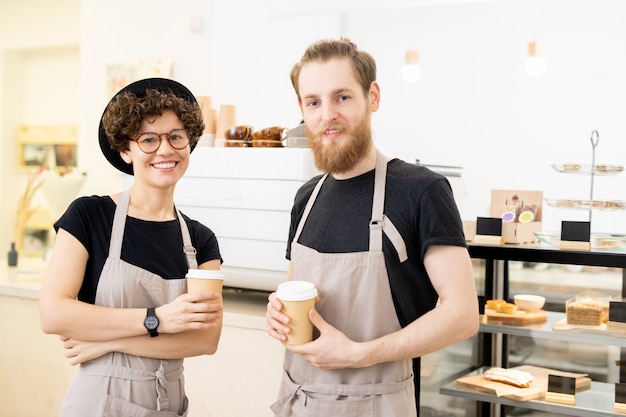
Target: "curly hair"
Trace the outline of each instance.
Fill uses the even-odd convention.
[[[371,86],[372,82],[376,81],[376,75],[377,71],[375,59],[367,52],[361,50],[348,38],[342,37],[339,39],[332,39],[320,40],[312,44],[308,47],[298,63],[294,65],[290,73],[291,84],[300,100],[299,82],[300,71],[305,64],[312,62],[326,62],[333,58],[348,58],[352,64],[356,78],[366,96]]]
[[[142,121],[148,117],[161,116],[165,110],[172,110],[181,121],[190,139],[190,147],[195,146],[203,132],[205,126],[199,105],[175,94],[168,90],[148,89],[142,97],[129,92],[120,93],[108,106],[102,118],[102,122],[111,148],[121,152],[129,150],[129,141],[137,136],[140,131]]]

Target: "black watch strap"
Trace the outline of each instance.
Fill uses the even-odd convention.
[[[147,312],[146,316],[144,320],[144,326],[149,333],[151,337],[155,337],[159,335],[157,330],[159,325],[159,321],[155,313],[155,308],[147,308]]]

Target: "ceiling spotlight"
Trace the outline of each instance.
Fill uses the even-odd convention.
[[[546,60],[543,55],[543,44],[539,41],[533,41],[528,44],[528,57],[525,66],[526,71],[529,75],[534,77],[542,75],[547,69],[547,64]]]
[[[414,83],[418,81],[421,77],[422,71],[418,64],[419,58],[419,53],[415,50],[408,50],[405,54],[405,64],[402,68],[402,77],[405,82],[410,83]]]

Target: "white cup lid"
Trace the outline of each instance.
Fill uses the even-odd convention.
[[[189,269],[186,275],[186,278],[214,279],[224,279],[223,271],[216,270],[194,269]]]
[[[287,281],[280,284],[276,292],[276,298],[287,301],[295,301],[306,300],[317,297],[318,293],[313,283],[306,281]]]

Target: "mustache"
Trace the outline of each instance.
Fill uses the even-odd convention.
[[[318,129],[314,131],[309,128],[308,125],[305,125],[305,133],[309,139],[315,139],[321,137],[326,131],[331,130],[336,130],[342,133],[344,133],[346,130],[345,126],[341,125],[333,124],[331,125],[327,125]]]

